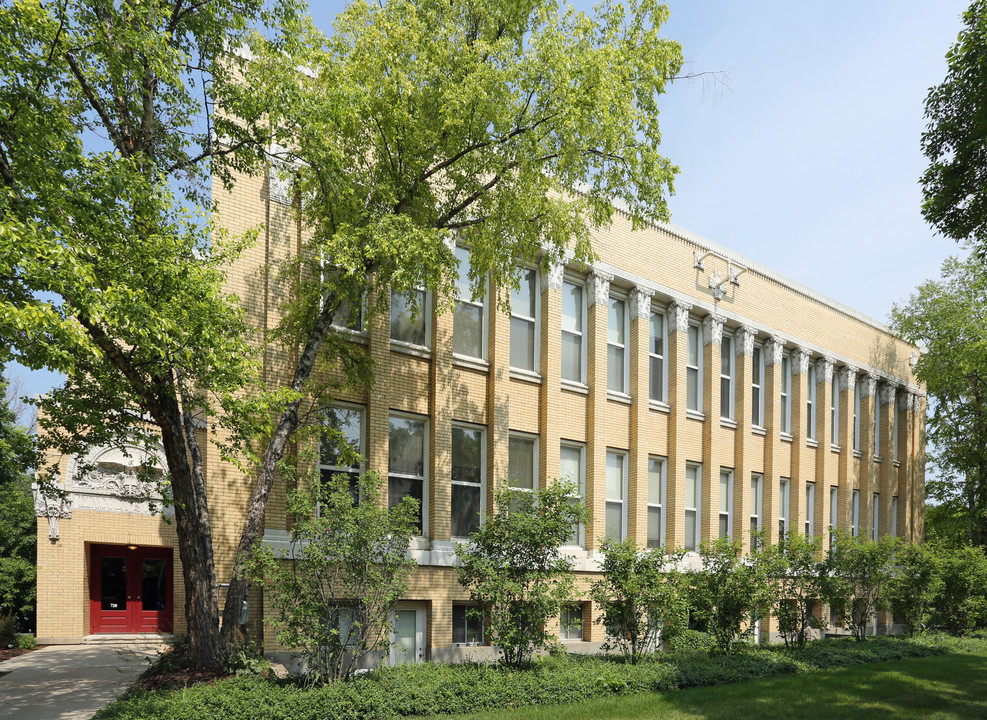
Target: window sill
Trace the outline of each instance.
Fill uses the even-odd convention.
[[[736,421],[729,418],[720,417],[720,426],[726,428],[735,430],[738,426]]]
[[[750,432],[754,435],[762,436],[762,437],[767,435],[767,431],[766,428],[759,426],[753,426]]]
[[[883,458],[880,456],[875,455],[873,458],[873,462],[879,464],[883,462]]]
[[[705,421],[706,417],[704,413],[696,410],[686,409],[686,417],[689,419],[701,421]]]
[[[794,436],[787,432],[782,431],[780,434],[780,440],[783,442],[792,443],[794,440]]]
[[[562,390],[585,395],[589,395],[589,388],[586,384],[563,379],[561,383]]]
[[[853,453],[853,457],[858,459],[863,457],[862,456],[862,452],[858,450],[854,450]]]
[[[830,448],[831,452],[838,454],[841,454],[842,450],[842,448],[840,445],[832,444],[831,443]]]
[[[631,396],[625,393],[608,390],[607,393],[607,400],[629,405],[633,402]]]
[[[333,325],[330,329],[335,333],[346,338],[352,342],[362,344],[369,344],[369,337],[366,331],[352,329]]]
[[[806,440],[806,443],[807,447],[812,448],[818,448],[819,444],[817,440],[811,438]]]
[[[510,368],[510,378],[516,380],[527,382],[539,385],[542,383],[542,378],[540,374],[531,371],[515,368]]]
[[[901,464],[899,460],[894,460],[893,463],[893,465],[895,468],[899,468]]]
[[[484,647],[486,644],[482,642],[476,643],[452,643],[452,647],[456,648],[465,647]]]
[[[661,401],[649,400],[649,409],[665,413],[670,413],[670,407],[668,404]]]
[[[489,372],[490,366],[488,362],[482,359],[453,353],[453,366],[460,367],[480,371],[485,373]]]
[[[432,358],[432,354],[431,349],[425,346],[420,346],[391,339],[391,350],[416,357],[429,360]]]

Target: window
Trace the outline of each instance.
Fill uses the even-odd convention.
[[[734,367],[733,337],[724,334],[721,341],[720,399],[720,417],[733,420],[734,416]]]
[[[469,249],[457,246],[455,252],[456,257],[459,262],[456,290],[456,300],[453,315],[453,353],[479,359],[484,359],[486,355],[486,331],[485,294],[475,299],[470,283],[471,258]]]
[[[699,324],[690,323],[687,330],[687,351],[686,363],[687,367],[686,400],[686,409],[702,412],[702,335]]]
[[[790,498],[790,480],[786,478],[780,479],[779,493],[778,530],[779,544],[783,543],[788,532],[789,526]]]
[[[791,407],[790,402],[791,380],[791,360],[789,355],[785,354],[782,358],[781,369],[781,432],[786,433],[791,433]]]
[[[344,296],[339,298],[337,307],[331,322],[333,328],[339,330],[348,330],[356,332],[363,332],[364,312],[364,303],[362,299],[355,304],[348,298]],[[335,285],[342,294],[346,291],[339,269],[329,266],[323,258],[322,269],[323,292],[329,284]],[[323,306],[324,296],[320,300],[320,311]]]
[[[763,347],[760,345],[755,345],[753,349],[752,362],[752,425],[756,427],[762,427],[764,423],[764,398],[762,390],[763,386],[764,370],[764,358]]]
[[[565,641],[582,641],[584,636],[583,634],[584,622],[584,609],[581,604],[563,605],[561,612],[560,621],[560,640]]]
[[[424,535],[425,529],[423,522],[426,473],[426,455],[428,446],[427,421],[404,416],[392,415],[389,419],[389,454],[388,485],[389,507],[394,508],[404,497],[411,497],[418,501],[417,525],[418,533]]]
[[[859,383],[854,385],[854,395],[853,399],[854,403],[853,414],[853,450],[860,453],[860,419],[861,407],[860,388]]]
[[[830,491],[830,526],[831,530],[829,539],[831,548],[834,544],[835,546],[836,538],[835,530],[838,528],[838,486],[831,486]]]
[[[429,328],[427,306],[427,294],[425,290],[419,289],[403,294],[392,292],[390,311],[391,341],[422,347],[427,347],[429,343]]]
[[[873,404],[873,455],[879,458],[881,453],[880,446],[880,396],[876,383],[874,387]]]
[[[685,521],[685,549],[693,551],[698,549],[700,542],[700,535],[701,531],[699,510],[701,505],[701,465],[688,464],[686,468]]]
[[[859,490],[853,490],[852,495],[851,518],[851,534],[853,537],[857,537],[859,532]]]
[[[585,383],[585,347],[584,338],[585,316],[584,286],[567,280],[562,283],[562,323],[561,374],[562,380],[580,383]]]
[[[576,493],[570,501],[574,504],[582,501],[585,496],[585,449],[582,445],[566,443],[562,443],[560,450],[560,478],[573,484],[576,489]],[[573,529],[567,544],[581,547],[585,545],[585,526],[581,523],[577,523]]]
[[[606,503],[605,534],[607,538],[613,541],[622,541],[626,536],[625,528],[626,508],[624,500],[627,492],[627,469],[626,454],[618,452],[608,451],[606,455]]]
[[[486,463],[485,458],[485,431],[481,428],[457,425],[452,426],[451,531],[453,537],[467,537],[472,533],[479,529],[484,502],[484,491]]]
[[[661,458],[649,458],[648,475],[647,539],[647,548],[657,548],[665,545],[665,519],[663,513],[667,488],[665,470],[665,460]]]
[[[872,528],[871,539],[875,541],[878,540],[879,534],[879,507],[880,497],[878,493],[873,493],[872,498]]]
[[[628,394],[629,373],[628,362],[629,358],[626,347],[627,339],[629,332],[627,325],[626,300],[611,296],[608,302],[607,351],[607,387],[608,391]]]
[[[893,425],[891,430],[893,447],[893,459],[898,462],[899,459],[899,440],[900,406],[896,395],[893,395]]]
[[[815,504],[815,483],[811,482],[807,482],[805,488],[805,535],[810,538],[814,536],[815,532],[814,522]]]
[[[523,268],[518,289],[512,290],[511,299],[511,332],[510,367],[534,373],[539,372],[539,334],[538,330],[539,304],[537,281],[537,270]]]
[[[897,537],[898,513],[898,497],[892,497],[891,504],[891,516],[890,533],[893,537]]]
[[[750,525],[751,543],[752,547],[756,547],[760,543],[757,539],[757,535],[762,529],[763,475],[756,473],[752,473],[750,483],[751,492],[750,499]]]
[[[484,630],[483,615],[477,606],[460,603],[454,603],[452,607],[452,645],[482,645],[484,641]]]
[[[719,529],[719,538],[724,539],[728,539],[732,538],[733,531],[732,524],[733,492],[733,470],[721,469],[719,483],[719,513],[718,517]]]
[[[337,628],[339,635],[338,634],[340,644],[344,647],[354,646],[359,643],[360,630],[360,626],[354,622],[356,614],[356,609],[350,605],[334,606],[330,611],[328,622],[329,625]]]
[[[839,430],[840,406],[840,401],[839,382],[834,371],[831,387],[831,444],[838,447],[840,443]]]
[[[816,436],[816,419],[814,410],[816,405],[816,376],[815,367],[810,363],[807,372],[806,428],[806,438],[815,440]]]
[[[666,327],[664,314],[656,312],[651,312],[650,319],[649,354],[650,371],[649,382],[651,401],[665,402],[665,389],[666,383],[664,357],[664,351],[666,344]]]
[[[334,475],[347,475],[350,492],[355,502],[358,502],[358,484],[363,466],[363,457],[365,453],[363,427],[363,407],[339,405],[325,408],[321,412],[321,421],[323,429],[320,438],[320,482],[325,488]]]
[[[522,435],[512,433],[509,437],[508,475],[511,488],[523,490],[533,490],[538,487],[537,452],[537,440],[534,436]]]

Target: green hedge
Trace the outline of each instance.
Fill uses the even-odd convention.
[[[344,682],[321,686],[304,686],[290,682],[256,678],[236,678],[185,689],[136,693],[120,700],[96,715],[97,720],[151,720],[158,717],[173,720],[197,720],[203,717],[221,717],[225,720],[373,720],[413,715],[472,712],[514,706],[576,702],[593,698],[739,682],[779,675],[879,661],[932,655],[986,641],[968,639],[961,641],[936,636],[916,639],[878,637],[861,644],[848,639],[820,641],[795,654],[776,647],[752,647],[730,656],[710,657],[694,653],[662,654],[630,666],[613,657],[561,655],[546,658],[521,671],[480,664],[440,665],[426,664],[387,668]]]

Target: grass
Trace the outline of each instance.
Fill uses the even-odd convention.
[[[942,720],[987,718],[987,653],[982,646],[977,654],[958,653],[780,677],[743,683],[662,693],[616,697],[565,705],[527,707],[481,714],[484,720],[599,720],[740,720],[755,719],[831,720],[835,718],[871,718],[881,720]],[[429,720],[478,720],[479,715],[440,715]]]

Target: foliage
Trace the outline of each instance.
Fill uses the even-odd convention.
[[[456,544],[460,565],[457,570],[457,579],[483,611],[490,643],[502,649],[504,665],[517,668],[529,662],[535,650],[549,647],[556,640],[546,631],[549,619],[559,615],[562,608],[572,600],[574,585],[571,560],[561,549],[569,537],[575,524],[586,520],[586,510],[581,504],[572,502],[573,487],[567,482],[554,482],[547,488],[524,491],[504,487],[496,493],[496,506],[478,530],[471,534],[469,544]]]
[[[16,618],[12,615],[0,615],[0,648],[4,649],[12,647],[16,647],[17,640],[16,629]]]
[[[657,650],[660,634],[666,640],[673,636],[675,631],[685,625],[688,614],[682,576],[676,567],[683,553],[667,555],[661,547],[639,552],[633,540],[616,541],[606,537],[601,548],[604,559],[601,568],[604,577],[592,586],[591,595],[601,614],[597,621],[605,627],[607,638],[604,648],[608,650],[617,649],[635,665],[643,654]]]
[[[702,569],[689,572],[690,603],[694,618],[713,638],[713,652],[730,654],[738,643],[753,635],[756,621],[770,604],[774,594],[769,583],[768,570],[763,549],[756,549],[743,556],[741,542],[726,539],[701,544],[700,551]]]
[[[887,603],[894,616],[899,619],[907,635],[912,636],[925,630],[935,607],[934,603],[942,588],[942,580],[937,559],[926,545],[908,543],[899,547],[893,559],[893,571],[887,585]]]
[[[888,586],[893,576],[893,558],[901,543],[899,539],[889,535],[882,536],[876,541],[850,535],[838,528],[835,546],[831,550],[825,566],[831,577],[826,600],[835,611],[841,625],[850,629],[857,641],[865,641],[867,628],[874,614],[878,611],[888,609]]]
[[[926,503],[924,517],[924,542],[930,545],[956,547],[971,544],[971,529],[970,516],[965,504],[960,497],[947,501],[937,501],[933,503]],[[927,485],[930,480],[935,483],[938,478],[932,479],[927,479]]]
[[[924,198],[922,206],[923,215],[941,234],[959,241],[974,239],[983,253],[987,238],[987,155],[982,140],[987,130],[987,101],[982,90],[987,82],[987,1],[973,0],[963,15],[963,29],[946,54],[947,72],[943,82],[929,90],[925,103],[925,116],[929,123],[922,137],[922,151],[930,162],[921,179]]]
[[[975,629],[987,627],[987,558],[981,548],[966,546],[950,550],[946,548],[936,552],[938,572],[941,584],[934,600],[935,621],[951,633],[960,635]]]
[[[922,283],[904,305],[894,305],[891,326],[909,342],[923,345],[928,351],[918,357],[915,374],[925,385],[930,399],[927,434],[935,453],[934,459],[938,472],[927,480],[927,495],[937,502],[964,509],[969,529],[968,536],[974,545],[987,546],[987,389],[987,280],[987,268],[981,260],[949,258],[943,263],[941,280]]]
[[[36,648],[37,644],[35,636],[31,634],[24,633],[18,635],[16,643],[18,649],[25,650],[32,650]]]
[[[805,647],[810,631],[825,628],[826,622],[813,612],[819,607],[819,600],[827,595],[829,579],[824,562],[818,559],[821,554],[821,537],[808,537],[797,532],[789,532],[783,545],[770,546],[765,549],[765,561],[774,591],[774,598],[771,608],[778,621],[779,631],[787,647],[801,649]]]
[[[261,649],[252,643],[244,642],[231,650],[227,655],[225,669],[226,673],[237,676],[266,675],[270,670],[271,665],[270,661],[263,657]]]
[[[521,672],[501,665],[476,664],[438,665],[428,663],[388,668],[341,683],[300,686],[256,678],[240,678],[180,690],[131,694],[98,713],[99,720],[120,720],[166,718],[180,720],[214,716],[232,720],[291,718],[295,720],[377,719],[426,714],[481,713],[501,708],[570,703],[589,699],[710,686],[902,658],[936,656],[954,647],[956,641],[930,637],[917,641],[881,637],[864,645],[835,639],[811,644],[803,651],[792,653],[777,649],[753,648],[727,656],[709,657],[664,654],[645,658],[635,666],[612,657],[556,656],[544,659]],[[987,652],[985,641],[972,641],[974,652]]]
[[[277,630],[277,641],[287,648],[301,647],[312,678],[325,680],[351,677],[364,655],[389,647],[388,630],[391,610],[403,594],[415,561],[405,556],[412,536],[416,533],[417,501],[407,497],[390,510],[386,508],[380,475],[370,472],[360,477],[357,486],[359,500],[355,503],[346,475],[336,475],[319,490],[317,510],[315,494],[303,486],[289,495],[289,513],[293,523],[293,541],[290,556],[276,555],[267,545],[260,545],[255,554],[255,574],[264,584],[266,599],[275,612],[270,622]]]
[[[685,627],[677,630],[668,641],[668,648],[673,653],[685,654],[692,653],[711,653],[714,648],[714,642],[712,636],[705,632]]]

